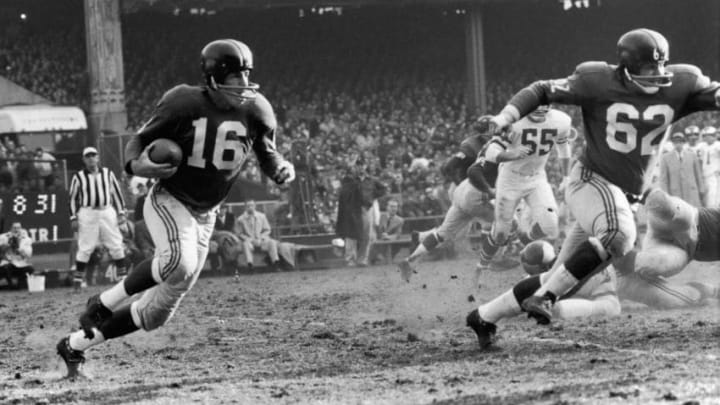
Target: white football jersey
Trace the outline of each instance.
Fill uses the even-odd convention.
[[[700,157],[703,174],[705,176],[710,176],[719,171],[720,169],[720,142],[716,141],[711,145],[701,141],[697,146],[696,151]]]
[[[570,116],[560,110],[550,109],[543,122],[533,122],[526,116],[512,125],[509,134],[503,138],[495,137],[488,149],[496,149],[495,155],[505,149],[522,145],[529,147],[531,151],[529,155],[519,160],[503,162],[499,167],[500,173],[510,170],[514,173],[522,175],[532,175],[541,171],[544,167],[554,146],[561,145],[565,149],[559,156],[564,157],[569,157],[569,149],[568,138],[572,129]]]

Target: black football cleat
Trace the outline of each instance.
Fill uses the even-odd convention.
[[[80,317],[79,321],[87,339],[94,339],[94,333],[93,328],[100,329],[100,325],[106,320],[111,318],[112,314],[111,310],[104,306],[100,299],[100,295],[94,295],[88,299],[85,312]]]
[[[466,325],[474,330],[477,336],[480,348],[484,350],[496,342],[496,332],[497,328],[495,324],[484,321],[480,316],[478,310],[476,309],[468,314],[466,318]]]
[[[552,319],[552,310],[553,300],[547,296],[540,296],[532,295],[524,300],[521,305],[521,308],[528,313],[528,317],[536,320],[538,324],[543,325],[550,324]]]
[[[83,352],[71,348],[69,342],[69,337],[63,337],[56,346],[58,355],[62,358],[65,363],[67,371],[66,379],[74,380],[84,375],[81,372],[81,368],[85,361],[85,357]]]

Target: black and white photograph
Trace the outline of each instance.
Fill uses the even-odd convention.
[[[720,405],[720,0],[0,0],[0,403],[15,404],[637,404]]]

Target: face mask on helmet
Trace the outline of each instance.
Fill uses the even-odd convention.
[[[633,69],[626,67],[625,70],[628,80],[632,82],[647,93],[655,93],[662,87],[668,87],[672,85],[672,80],[673,74],[665,70],[664,61],[660,61],[656,63],[647,63]]]

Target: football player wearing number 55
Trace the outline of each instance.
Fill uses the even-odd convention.
[[[588,62],[580,64],[572,75],[562,79],[537,81],[515,94],[501,112],[490,120],[496,131],[506,128],[541,105],[553,103],[578,105],[582,111],[587,146],[571,171],[566,189],[566,201],[576,221],[566,239],[548,280],[531,295],[522,300],[521,308],[540,323],[550,323],[552,315],[552,306],[557,298],[567,294],[582,280],[601,270],[614,259],[621,258],[633,248],[637,236],[630,201],[640,200],[647,186],[646,173],[657,156],[656,151],[668,126],[683,117],[700,110],[718,110],[720,106],[720,84],[711,82],[696,66],[681,64],[665,65],[669,58],[669,42],[658,32],[647,29],[636,29],[623,34],[617,44],[618,65],[612,65],[602,62]],[[482,325],[476,316],[468,316],[468,323],[476,332]]]
[[[508,243],[511,234],[513,221],[519,203],[524,200],[529,211],[530,222],[526,229],[522,231],[521,240],[525,244],[532,240],[542,239],[555,240],[559,235],[558,208],[551,186],[548,181],[545,167],[552,149],[556,149],[561,163],[563,178],[567,176],[571,152],[568,140],[574,130],[571,125],[571,118],[567,114],[543,105],[510,126],[508,133],[501,136],[495,136],[484,153],[487,161],[499,163],[495,202],[494,220],[490,234],[483,235],[481,240],[480,255],[476,277],[479,281],[480,274],[489,267],[494,256],[500,247]]]
[[[253,55],[245,44],[235,40],[227,39],[210,42],[201,52],[201,67],[205,82],[204,86],[179,85],[164,94],[150,119],[129,142],[126,148],[126,170],[129,174],[160,179],[148,194],[144,207],[144,217],[156,248],[153,259],[142,262],[124,281],[89,299],[85,311],[80,317],[81,329],[60,340],[56,348],[66,364],[69,378],[77,377],[85,360],[84,351],[106,340],[116,338],[141,329],[148,331],[162,326],[170,319],[183,297],[195,283],[205,262],[218,208],[227,195],[249,153],[254,152],[263,171],[278,184],[290,183],[295,177],[294,168],[275,148],[276,120],[271,105],[258,90],[258,85],[249,82],[249,74],[253,67]],[[184,157],[179,165],[153,162],[148,155],[147,145],[160,138],[168,138],[180,146]],[[128,297],[141,292],[145,293],[137,300],[128,304]]]

